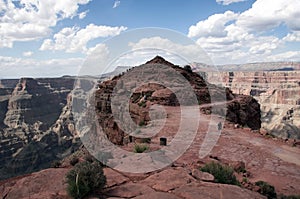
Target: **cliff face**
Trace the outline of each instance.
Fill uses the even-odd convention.
[[[80,142],[75,140],[76,132],[73,121],[73,117],[71,111],[71,97],[70,93],[73,88],[74,80],[70,78],[46,78],[42,79],[22,78],[17,82],[14,80],[2,80],[0,91],[0,104],[1,108],[0,117],[2,123],[0,123],[0,174],[1,178],[5,178],[29,172],[50,166],[50,164],[53,160],[61,158],[69,153],[77,147]]]
[[[187,88],[177,76],[173,78],[169,71],[157,73],[153,72],[158,67],[166,66],[167,71],[169,66],[185,78],[196,96],[199,105],[203,113],[209,113],[214,105],[210,103],[214,95],[214,103],[222,103],[227,105],[227,110],[219,110],[222,116],[226,111],[226,119],[232,122],[248,126],[253,129],[260,129],[261,125],[260,118],[260,107],[256,100],[249,96],[239,95],[234,95],[230,90],[211,84],[207,84],[199,74],[192,72],[190,67],[181,68],[167,61],[160,57],[155,57],[154,59],[141,66],[133,68],[127,73],[117,76],[111,80],[106,81],[99,84],[99,88],[96,92],[96,108],[99,122],[110,141],[116,144],[123,144],[126,134],[118,126],[113,117],[111,104],[111,100],[116,85],[118,93],[131,93],[129,105],[130,118],[121,116],[124,121],[129,119],[134,121],[137,125],[141,124],[143,125],[150,121],[149,112],[150,106],[154,104],[169,106],[190,105],[192,97],[186,92]],[[143,81],[152,80],[156,80],[158,75],[160,80],[165,80],[166,85],[151,83],[144,83],[138,78],[139,74],[148,74],[142,78]],[[175,94],[167,88],[169,83],[175,92],[180,90],[185,94],[183,104],[179,102]],[[120,107],[122,101],[126,101],[126,99],[121,99],[116,101],[115,107]],[[124,84],[122,79],[128,80]],[[120,110],[120,114],[126,110]],[[147,67],[153,64],[153,67]]]
[[[221,75],[226,86],[230,88],[234,93],[254,96],[253,97],[261,104],[261,113],[262,127],[276,136],[284,138],[300,139],[300,75],[300,71],[271,71],[249,72],[221,72]],[[220,81],[214,77],[213,73],[207,72],[207,78],[210,83],[217,82]]]

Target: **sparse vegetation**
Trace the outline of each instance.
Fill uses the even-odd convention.
[[[260,187],[259,193],[261,193],[263,195],[267,196],[268,199],[276,199],[277,196],[274,186],[271,185],[266,182],[262,181],[259,181],[255,182],[255,186],[256,185]]]
[[[244,177],[243,176],[242,182],[244,183],[248,183],[249,182],[248,178]]]
[[[134,152],[137,153],[142,153],[148,150],[150,148],[146,145],[142,144],[136,144],[134,147]]]
[[[139,122],[139,126],[145,126],[145,122],[146,121],[142,120]]]
[[[143,101],[137,104],[141,107],[144,107],[145,109],[146,105],[146,101]]]
[[[240,186],[240,182],[237,180],[235,175],[234,174],[234,170],[232,167],[225,165],[220,164],[215,162],[212,162],[205,164],[205,166],[200,169],[201,171],[210,173],[211,174],[215,177],[215,182],[225,184],[229,184],[236,185]]]
[[[67,188],[68,194],[72,197],[76,199],[78,199],[82,198],[90,193],[97,191],[101,191],[104,186],[105,186],[106,182],[106,178],[103,172],[103,168],[99,162],[92,162],[85,161],[87,162],[82,162],[75,165],[73,169],[68,172],[66,176],[68,186]]]

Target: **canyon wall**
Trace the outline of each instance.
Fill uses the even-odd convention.
[[[45,78],[41,79],[23,78],[19,80],[1,80],[0,85],[0,179],[2,179],[30,172],[44,168],[49,167],[54,160],[61,159],[75,150],[79,146],[80,142],[76,135],[77,133],[74,127],[73,118],[71,111],[71,95],[70,93],[73,88],[74,83],[74,79],[70,78]]]
[[[224,86],[229,87],[234,93],[238,94],[251,95],[261,104],[261,114],[262,128],[270,132],[272,135],[283,138],[300,139],[300,70],[293,70],[291,71],[261,71],[255,72],[251,71],[245,72],[238,71],[232,72],[220,72]],[[219,76],[212,72],[207,72],[207,82],[213,83],[220,82]]]

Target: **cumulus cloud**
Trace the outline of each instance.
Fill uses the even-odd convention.
[[[251,31],[265,31],[276,27],[282,24],[287,25],[290,29],[295,30],[300,30],[300,10],[298,9],[300,6],[300,0],[258,0],[253,3],[252,7],[244,12],[240,15],[237,21],[237,25],[248,29]]]
[[[84,60],[83,58],[75,58],[59,59],[39,60],[28,58],[20,58],[0,56],[0,60],[1,64],[0,68],[1,74],[1,79],[27,77],[59,77],[65,75],[77,75],[80,67],[81,67]]]
[[[207,51],[215,63],[220,64],[231,63],[229,62],[240,63],[272,60],[271,57],[279,48],[284,48],[286,42],[300,42],[300,35],[298,30],[300,27],[300,17],[300,11],[296,8],[300,7],[300,1],[284,0],[273,1],[271,0],[258,0],[252,4],[251,8],[241,13],[235,13],[231,11],[228,11],[210,16],[206,20],[200,21],[197,24],[190,26],[188,36],[195,39],[200,46]],[[284,25],[288,27],[290,32],[283,38],[272,35],[272,31],[280,25]],[[289,54],[282,54],[275,57],[279,58]]]
[[[199,45],[195,44],[184,45],[179,43],[174,42],[166,38],[158,37],[151,37],[147,38],[144,38],[135,43],[129,43],[129,46],[133,49],[131,50],[148,49],[153,49],[162,50],[171,54],[174,56],[178,56],[188,61],[189,62],[199,62],[210,63],[210,61],[207,55]]]
[[[109,69],[108,66],[108,65],[111,61],[110,52],[108,48],[105,44],[98,44],[94,47],[90,48],[87,52],[87,57],[81,69],[80,70],[80,75],[100,75],[104,73],[110,72],[113,71]]]
[[[216,2],[220,4],[227,5],[234,3],[246,1],[248,0],[216,0]]]
[[[121,1],[120,0],[116,0],[114,3],[113,8],[116,8],[120,5]]]
[[[50,28],[55,26],[57,23],[59,21],[66,18],[71,18],[77,15],[78,6],[82,4],[86,4],[91,0],[66,0],[62,1],[44,0],[33,0],[35,1],[23,0],[17,1],[9,0],[5,1],[1,0],[0,3],[0,10],[1,14],[0,21],[0,47],[13,47],[13,43],[16,41],[28,41],[38,39],[47,36],[51,32]]]
[[[284,41],[291,42],[300,42],[300,31],[293,31],[292,33],[288,33],[283,39]]]
[[[300,59],[300,51],[289,51],[281,53],[280,53],[269,56],[268,59],[272,61],[299,61]]]
[[[32,56],[33,54],[33,52],[31,51],[25,51],[27,52],[23,52],[23,56],[28,57]]]
[[[205,36],[222,37],[226,35],[228,33],[225,29],[225,25],[238,17],[238,15],[231,11],[226,11],[225,13],[221,14],[215,14],[211,16],[207,19],[203,21],[199,21],[196,25],[192,25],[189,29],[188,37],[192,37]]]
[[[86,46],[88,42],[94,39],[103,37],[103,38],[120,34],[121,32],[126,30],[127,28],[122,26],[120,27],[100,26],[92,24],[88,24],[84,29],[80,29],[79,27],[68,27],[64,28],[53,36],[53,39],[48,39],[44,40],[40,48],[40,50],[64,50],[71,53],[74,52],[82,52],[86,53],[88,50]]]
[[[88,9],[87,11],[86,11],[79,13],[78,17],[80,18],[78,19],[84,19],[89,11]]]

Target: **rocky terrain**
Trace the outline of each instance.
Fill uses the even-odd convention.
[[[237,71],[233,72],[219,72],[225,87],[229,87],[234,93],[238,94],[251,95],[260,103],[261,113],[262,127],[273,135],[282,138],[300,139],[300,70],[293,70],[291,71],[262,71],[254,72],[250,71],[246,72],[241,72]],[[210,72],[207,72],[207,80],[212,83],[220,82],[220,79],[215,77],[214,73]]]
[[[41,79],[23,78],[19,80],[1,80],[0,87],[0,103],[1,109],[0,116],[1,120],[0,127],[0,179],[2,179],[22,174],[49,167],[52,161],[56,159],[60,159],[73,152],[79,145],[79,139],[75,140],[76,135],[71,110],[71,97],[70,93],[73,88],[74,83],[74,79],[70,78],[45,78]]]
[[[99,122],[110,141],[118,145],[122,145],[126,136],[123,130],[121,130],[115,120],[112,116],[116,117],[124,123],[128,124],[128,115],[122,114],[128,110],[119,110],[114,112],[120,115],[113,115],[114,108],[123,108],[122,102],[127,102],[126,97],[126,93],[130,94],[129,110],[130,116],[136,125],[142,124],[146,124],[150,121],[149,110],[150,106],[154,104],[170,106],[186,105],[207,104],[201,108],[202,112],[208,114],[212,113],[212,109],[217,113],[224,116],[227,120],[244,126],[246,125],[252,129],[257,130],[261,128],[260,113],[260,106],[256,100],[249,96],[234,94],[228,89],[211,84],[206,83],[200,75],[192,72],[191,67],[183,68],[172,64],[158,56],[143,65],[133,68],[127,73],[115,77],[111,80],[105,81],[101,83],[95,95],[96,103],[96,110]],[[121,93],[121,97],[116,100],[111,101],[114,94],[114,88],[117,88],[117,95]],[[177,73],[189,82],[185,83],[176,73]],[[127,132],[130,132],[129,126],[135,124],[130,124],[122,129],[126,128]],[[193,90],[190,94],[187,91],[189,87]],[[152,72],[159,67],[161,71]],[[146,83],[156,81],[160,83]],[[195,94],[195,101],[193,101],[193,94]],[[218,103],[222,105],[218,109]],[[171,71],[176,71],[174,75]],[[160,77],[156,76],[159,72]],[[142,76],[139,74],[147,74]]]
[[[0,179],[20,175],[16,177],[0,181],[0,197],[5,199],[14,198],[70,198],[66,192],[65,174],[72,168],[71,161],[75,156],[84,162],[89,153],[85,148],[94,147],[97,152],[96,141],[106,138],[125,152],[133,152],[136,146],[141,144],[147,146],[146,151],[142,154],[149,154],[154,151],[183,150],[183,153],[172,161],[149,155],[150,159],[120,154],[111,154],[105,161],[114,168],[103,168],[107,179],[107,185],[103,191],[96,190],[91,198],[134,198],[138,199],[157,198],[187,199],[202,198],[267,198],[260,194],[261,188],[254,184],[260,180],[267,182],[275,187],[277,194],[300,195],[300,164],[299,159],[300,151],[297,143],[278,139],[262,135],[261,120],[265,116],[260,114],[263,109],[255,98],[246,93],[208,83],[198,74],[193,72],[190,66],[179,67],[158,56],[143,65],[131,68],[109,80],[99,83],[91,98],[85,98],[89,90],[93,90],[93,84],[87,77],[75,82],[74,78],[68,77],[49,79],[35,79],[27,78],[1,81],[0,88],[0,117],[4,119],[0,126],[1,143],[0,148]],[[216,162],[233,167],[240,186],[216,183],[214,175],[198,170],[208,162]],[[167,166],[148,171],[149,166],[156,158],[161,162],[167,162]],[[192,113],[196,110],[201,114],[194,135],[190,134],[195,117]],[[63,159],[57,168],[49,168],[51,161]],[[98,135],[97,123],[103,129],[104,135]],[[177,134],[182,127],[186,131],[180,138]],[[294,108],[286,120],[294,119]],[[84,147],[80,146],[79,134],[83,143],[90,143]],[[161,137],[166,138],[166,146],[162,146]],[[89,129],[92,135],[78,131]],[[83,123],[75,126],[74,119]],[[259,93],[260,89],[254,90],[250,94]],[[274,98],[264,98],[271,103]],[[135,172],[122,172],[122,170],[134,170]],[[87,113],[80,110],[88,107]],[[284,97],[275,100],[286,101]],[[214,82],[209,75],[205,77]],[[188,121],[181,126],[183,120]],[[92,122],[95,126],[84,122]],[[138,164],[131,164],[138,160]],[[70,96],[75,83],[75,88]]]
[[[259,180],[263,180],[275,186],[276,194],[295,195],[300,195],[299,185],[300,181],[300,164],[299,160],[300,150],[299,148],[289,146],[287,143],[277,140],[265,137],[257,133],[253,133],[249,128],[235,128],[233,124],[226,122],[222,131],[221,136],[214,148],[206,158],[199,158],[199,148],[205,136],[210,118],[207,114],[201,122],[196,136],[192,144],[186,152],[177,160],[169,166],[163,169],[148,173],[140,174],[123,173],[110,168],[104,168],[104,172],[107,178],[107,184],[105,189],[101,193],[97,193],[88,198],[124,199],[125,198],[148,199],[152,198],[189,199],[208,198],[217,199],[222,198],[226,199],[237,198],[267,198],[257,192],[260,189],[252,184]],[[8,199],[15,198],[47,198],[52,199],[57,198],[66,199],[70,198],[66,192],[66,187],[65,174],[72,168],[66,160],[60,168],[52,168],[24,176],[0,182],[0,197]],[[237,168],[241,167],[245,169],[246,173],[234,173],[242,183],[241,187],[232,185],[220,184],[214,182],[214,177],[209,174],[197,170],[207,162],[214,161],[231,165]],[[165,125],[170,137],[174,136],[173,130],[177,125],[178,116],[180,113],[179,107],[166,107],[167,111],[173,114],[169,115],[170,120]],[[129,143],[125,148],[132,150],[135,143]],[[158,145],[157,140],[152,140],[149,146],[153,146]],[[80,161],[84,161],[84,156],[81,152]],[[140,166],[144,167],[142,160]]]

